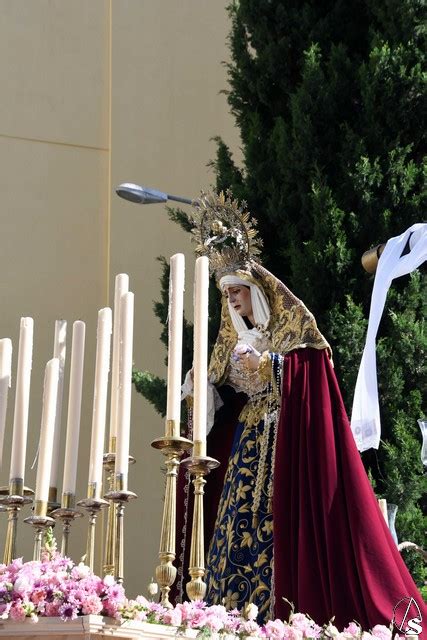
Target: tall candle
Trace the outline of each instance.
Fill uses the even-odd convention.
[[[32,360],[33,338],[33,327],[34,323],[32,318],[26,317],[21,318],[16,383],[12,446],[9,480],[20,479],[24,480],[25,468],[28,420]]]
[[[113,334],[112,362],[111,381],[111,396],[110,419],[110,429],[109,433],[110,441],[110,447],[113,443],[113,439],[116,437],[117,431],[118,406],[119,386],[119,372],[120,350],[120,301],[123,294],[129,291],[129,276],[126,274],[118,274],[115,279],[114,313]]]
[[[121,297],[121,340],[122,346],[121,350],[120,371],[120,390],[118,404],[117,441],[115,468],[115,475],[119,477],[119,483],[117,488],[127,490],[127,485],[130,430],[131,404],[132,372],[133,332],[134,300],[134,293],[128,292]]]
[[[96,358],[93,410],[92,419],[92,430],[90,454],[89,474],[90,496],[99,499],[101,494],[103,463],[103,455],[105,428],[110,350],[110,345],[112,329],[112,312],[110,308],[104,308],[99,311],[98,317]]]
[[[183,313],[185,268],[185,260],[184,255],[179,253],[172,256],[170,260],[169,303],[168,348],[167,404],[166,420],[170,422],[172,429],[168,428],[168,422],[166,428],[166,435],[172,435],[176,437],[180,435],[181,393],[182,351]]]
[[[193,358],[194,378],[193,434],[195,445],[195,455],[206,456],[207,393],[207,363],[208,341],[208,315],[209,281],[209,262],[207,257],[203,256],[196,259],[194,290],[194,354]]]
[[[85,333],[85,323],[81,321],[75,321],[73,327],[69,392],[65,456],[62,493],[67,493],[75,495],[77,470],[79,437],[80,429],[81,407],[83,375],[84,361]]]
[[[3,448],[6,419],[8,395],[8,390],[11,385],[11,374],[12,352],[12,341],[8,338],[0,339],[0,468],[2,463]]]
[[[43,401],[41,427],[39,453],[36,481],[35,498],[35,503],[47,503],[49,495],[49,489],[52,459],[55,424],[59,375],[59,358],[54,358],[47,363],[45,370]]]
[[[58,475],[59,451],[61,434],[61,426],[62,408],[65,364],[66,354],[66,346],[67,324],[66,320],[56,320],[55,325],[54,348],[53,357],[59,359],[59,375],[56,414],[53,446],[52,463],[50,482],[50,487],[56,488],[58,485],[57,479]]]

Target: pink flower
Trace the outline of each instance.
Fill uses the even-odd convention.
[[[144,607],[148,607],[149,602],[144,596],[140,595],[136,597],[135,602],[139,605]]]
[[[290,624],[292,628],[301,632],[304,639],[305,638],[316,638],[320,637],[322,630],[320,626],[316,625],[312,619],[305,615],[301,613],[292,613],[290,617]]]
[[[286,626],[281,620],[277,619],[273,621],[268,621],[264,627],[264,631],[267,638],[271,638],[275,640],[281,640],[285,635],[285,628]]]
[[[191,629],[192,628],[200,628],[204,626],[206,622],[206,613],[201,609],[197,610],[196,610],[191,614],[191,618],[189,621]]]
[[[103,608],[103,604],[100,599],[97,595],[93,594],[88,596],[83,600],[82,605],[82,611],[83,615],[92,615],[90,614],[96,615],[100,613]]]
[[[23,607],[21,602],[16,602],[12,604],[12,605],[9,612],[10,618],[15,621],[22,621],[26,618],[26,613],[24,607]]]
[[[38,605],[44,602],[44,601],[46,597],[46,593],[44,589],[40,588],[36,588],[31,594],[31,600],[34,604]]]
[[[375,625],[372,630],[372,636],[381,640],[391,640],[392,638],[392,633],[390,629],[384,625]]]
[[[301,640],[303,639],[303,635],[301,631],[292,627],[293,626],[286,625],[285,627],[285,631],[284,638],[287,640]]]
[[[183,623],[184,623],[188,622],[191,618],[193,614],[193,607],[192,603],[186,601],[182,603],[178,603],[175,608],[180,611],[182,622]]]
[[[121,603],[115,601],[111,601],[107,599],[103,603],[103,615],[110,617],[119,619],[120,617],[120,609]]]
[[[359,625],[353,621],[342,631],[345,633],[351,634],[354,636],[359,637],[361,630]]]
[[[162,618],[162,622],[167,625],[175,626],[176,627],[180,627],[182,623],[182,613],[180,609],[176,608],[168,610],[163,614]]]
[[[65,620],[72,619],[70,620],[77,618],[78,613],[78,609],[75,603],[67,602],[63,604],[62,604],[59,609],[59,613],[62,619]]]
[[[9,566],[8,569],[12,574],[16,573],[21,570],[21,569],[23,565],[23,559],[22,557],[14,560],[12,562]]]
[[[137,609],[136,611],[135,609],[134,617],[133,617],[136,621],[145,622],[147,619],[147,614],[145,611]]]
[[[223,620],[214,613],[210,614],[209,612],[206,616],[206,618],[204,626],[211,630],[213,632],[217,632],[223,629],[224,627],[224,620]]]
[[[244,635],[251,636],[256,636],[260,634],[260,628],[258,624],[254,621],[252,620],[244,620],[240,628],[240,633],[243,633]]]
[[[48,617],[58,617],[60,613],[60,608],[62,603],[58,601],[53,601],[55,602],[47,602],[45,606],[44,615]]]
[[[0,604],[0,619],[7,619],[9,616],[10,609],[12,605],[12,603],[10,602],[6,604]]]

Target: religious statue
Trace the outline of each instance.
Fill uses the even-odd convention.
[[[198,253],[209,257],[211,270],[222,293],[221,323],[209,366],[211,408],[216,417],[208,438],[208,454],[222,461],[221,467],[209,476],[205,505],[212,515],[206,517],[207,559],[207,604],[223,604],[232,609],[252,602],[260,608],[258,621],[289,617],[289,602],[321,624],[334,617],[338,627],[356,619],[365,629],[379,623],[390,624],[394,606],[404,597],[413,596],[422,609],[422,600],[391,536],[368,479],[354,441],[334,371],[329,344],[320,331],[311,312],[287,287],[259,263],[260,244],[250,215],[230,195],[203,194],[196,204],[193,220]]]

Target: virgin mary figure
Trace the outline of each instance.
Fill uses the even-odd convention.
[[[206,253],[222,294],[221,324],[210,362],[209,377],[212,391],[221,395],[224,404],[216,413],[213,427],[208,438],[208,454],[219,459],[222,464],[208,479],[206,538],[208,545],[206,563],[207,603],[242,608],[250,602],[259,606],[259,621],[289,617],[290,602],[298,612],[308,614],[320,625],[334,618],[338,627],[355,620],[365,628],[392,622],[393,610],[402,597],[412,596],[422,609],[424,604],[386,525],[356,447],[334,371],[329,344],[319,331],[312,313],[283,283],[261,266],[255,231],[248,216],[233,198],[206,194],[198,202],[195,231],[200,253]]]

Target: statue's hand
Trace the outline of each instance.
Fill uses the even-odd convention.
[[[233,358],[240,363],[243,368],[247,368],[251,371],[257,370],[259,361],[261,354],[255,349],[251,345],[245,344],[238,344],[233,351]]]

